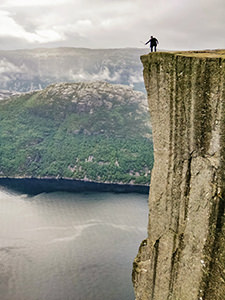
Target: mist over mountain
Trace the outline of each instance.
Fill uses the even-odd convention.
[[[75,82],[94,81],[99,80],[111,83],[117,83],[131,86],[135,89],[145,92],[142,74],[142,66],[140,60],[140,56],[149,52],[148,49],[131,48],[115,49],[104,49],[68,48],[52,48],[50,49],[16,50],[10,51],[0,51],[0,90],[6,90],[16,92],[27,92],[42,89],[52,83],[65,82]]]

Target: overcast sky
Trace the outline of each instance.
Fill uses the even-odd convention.
[[[69,46],[76,47],[99,48],[144,47],[143,42],[147,41],[150,35],[156,36],[160,43],[159,47],[163,49],[180,50],[225,48],[225,0],[0,0],[0,49],[16,49],[25,48]]]

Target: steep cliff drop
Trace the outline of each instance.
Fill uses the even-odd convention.
[[[144,77],[148,98],[153,129],[154,148],[155,162],[151,182],[149,204],[149,217],[148,238],[142,242],[137,256],[134,262],[132,277],[137,300],[225,300],[225,217],[224,213],[225,201],[225,49],[216,51],[156,53],[147,55],[141,57],[144,68]]]

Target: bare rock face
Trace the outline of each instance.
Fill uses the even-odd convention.
[[[144,78],[147,91],[153,129],[154,148],[155,162],[151,182],[149,204],[149,215],[148,238],[142,242],[137,256],[134,262],[133,275],[133,283],[137,300],[225,300],[225,294],[225,178],[225,50],[218,51],[154,53],[140,57],[144,66]]]

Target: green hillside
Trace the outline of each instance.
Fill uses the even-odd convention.
[[[64,83],[52,85],[43,90],[0,101],[0,177],[45,177],[70,178],[104,182],[122,183],[145,184],[149,183],[153,160],[153,154],[151,134],[146,98],[143,93],[134,91],[129,87],[118,85],[113,85],[103,82],[96,82],[92,83]]]

